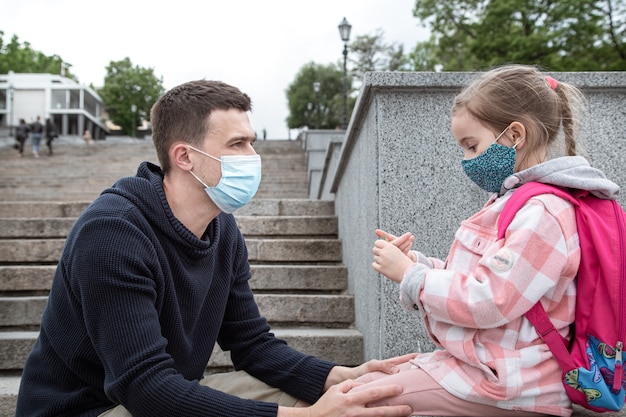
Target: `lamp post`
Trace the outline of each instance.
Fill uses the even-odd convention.
[[[135,135],[135,131],[136,127],[135,122],[135,115],[137,108],[138,107],[134,104],[131,105],[132,119],[132,127],[131,134],[134,139]]]
[[[344,43],[344,47],[343,51],[344,61],[343,69],[344,73],[343,80],[343,106],[342,125],[342,129],[346,130],[347,126],[347,65],[348,43],[350,36],[351,26],[348,22],[345,17],[338,26],[341,39]]]
[[[309,102],[307,104],[306,120],[309,122],[312,117],[311,116],[312,111],[313,107],[313,103]],[[307,124],[307,128],[311,128],[309,127],[308,126],[308,122]]]
[[[321,85],[321,83],[317,81],[313,83],[313,87],[315,94],[315,104],[316,110],[315,108],[316,114],[316,129],[320,129],[319,104],[319,93]]]

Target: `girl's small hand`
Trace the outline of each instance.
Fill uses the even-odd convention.
[[[419,353],[411,353],[382,360],[374,359],[355,367],[336,366],[331,369],[326,381],[324,391],[328,389],[332,386],[349,379],[355,380],[360,377],[368,373],[377,372],[382,372],[388,374],[393,374],[399,371],[398,365],[404,364],[415,358]]]
[[[399,283],[402,281],[405,272],[414,262],[395,245],[382,239],[376,240],[372,250],[374,262],[372,263],[372,267],[378,272],[384,275],[393,281]]]
[[[401,251],[416,263],[415,254],[411,253],[411,249],[415,238],[409,231],[405,233],[399,237],[397,237],[380,229],[376,229],[375,233],[380,239],[384,239],[400,249]]]
[[[415,358],[419,353],[411,353],[382,360],[374,359],[354,368],[351,368],[353,373],[352,379],[356,379],[365,374],[373,372],[382,372],[388,374],[393,374],[399,371],[398,365],[404,364]]]

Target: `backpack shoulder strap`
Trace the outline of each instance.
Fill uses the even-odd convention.
[[[577,201],[569,192],[559,187],[538,182],[529,182],[524,184],[514,191],[506,202],[498,220],[498,239],[502,239],[508,227],[521,207],[532,197],[543,194],[554,194],[573,203],[573,204],[578,205]]]
[[[578,205],[576,199],[567,191],[559,187],[537,182],[528,182],[515,190],[506,202],[498,220],[498,239],[503,239],[506,230],[517,213],[520,208],[532,197],[543,194],[554,194],[573,203],[574,205]],[[548,346],[556,359],[563,370],[567,370],[575,368],[574,362],[568,350],[568,341],[560,335],[550,320],[544,308],[540,302],[537,302],[525,315],[535,328],[538,334]]]

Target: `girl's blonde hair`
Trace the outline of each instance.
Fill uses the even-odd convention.
[[[502,131],[514,121],[519,121],[526,129],[525,141],[531,154],[539,149],[546,149],[553,144],[561,129],[564,137],[566,154],[572,156],[578,154],[577,143],[581,117],[585,106],[584,97],[581,91],[573,85],[558,81],[554,85],[554,80],[549,78],[535,66],[514,64],[498,67],[484,73],[456,96],[452,109],[452,115],[462,109],[468,111],[471,115],[495,131]]]

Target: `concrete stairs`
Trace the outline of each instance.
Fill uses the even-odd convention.
[[[275,333],[299,350],[347,365],[357,365],[363,362],[362,335],[352,327],[354,320],[354,300],[347,292],[347,271],[342,262],[341,242],[337,239],[337,222],[333,203],[306,199],[308,189],[304,154],[299,141],[258,141],[255,146],[263,161],[263,179],[255,200],[235,214],[247,243],[252,271],[251,284],[261,311],[268,319]],[[90,146],[70,139],[56,143],[54,155],[35,158],[26,152],[26,157],[18,159],[14,150],[6,146],[0,149],[0,303],[0,417],[13,415],[22,366],[38,334],[39,322],[66,235],[77,217],[100,192],[121,176],[133,175],[142,160],[157,161],[150,141],[124,138],[96,142]],[[212,372],[231,369],[229,355],[216,349],[206,370]]]

